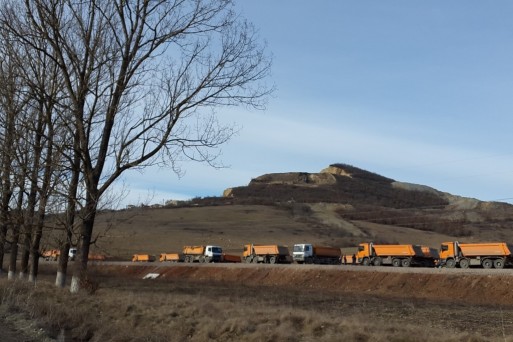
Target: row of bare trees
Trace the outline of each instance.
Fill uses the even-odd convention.
[[[85,278],[95,219],[102,198],[124,171],[158,164],[177,170],[183,157],[214,164],[220,146],[232,136],[233,128],[218,123],[216,111],[227,106],[244,105],[261,108],[272,89],[265,82],[269,74],[270,61],[252,26],[233,13],[233,3],[228,0],[86,0],[2,0],[0,6],[0,265],[4,265],[5,248],[10,245],[9,278],[15,277],[16,272],[32,281],[36,280],[41,241],[49,221],[60,230],[61,250],[56,285],[65,286],[67,270],[67,257],[74,233],[78,236],[77,260],[74,264],[71,292],[79,291],[81,279]]]

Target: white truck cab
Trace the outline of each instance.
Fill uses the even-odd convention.
[[[220,246],[208,245],[207,245],[205,249],[204,256],[208,258],[213,261],[220,261],[222,257],[222,249]]]
[[[310,244],[295,244],[293,250],[293,260],[300,263],[313,257],[313,246]]]
[[[77,252],[77,248],[76,247],[72,247],[69,249],[68,256],[68,260],[70,261],[74,261],[76,257]]]

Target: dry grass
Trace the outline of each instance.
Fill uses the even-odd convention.
[[[373,298],[344,297],[340,295],[291,291],[274,288],[255,288],[221,285],[118,279],[102,279],[102,287],[93,295],[82,294],[72,295],[43,281],[34,286],[23,283],[0,280],[1,305],[4,311],[11,314],[23,315],[25,319],[35,321],[54,339],[62,329],[69,329],[74,340],[83,341],[343,341],[440,341],[442,336],[444,341],[487,341],[509,336],[506,325],[511,316],[511,311],[501,312],[502,317],[510,315],[492,330],[467,329],[461,322],[436,318],[454,316],[452,306],[425,306],[410,302],[396,302]],[[466,307],[468,316],[478,313]]]

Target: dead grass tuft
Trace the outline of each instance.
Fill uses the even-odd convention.
[[[0,281],[0,305],[11,314],[23,314],[26,319],[33,320],[53,338],[63,329],[69,329],[73,340],[95,341],[284,341],[439,341],[442,335],[445,341],[483,341],[496,340],[498,336],[484,336],[475,331],[469,333],[442,325],[436,322],[420,325],[412,323],[423,316],[419,305],[407,306],[407,312],[401,311],[402,303],[381,303],[371,300],[362,306],[354,305],[362,302],[357,298],[345,298],[312,292],[300,293],[277,289],[263,289],[221,285],[139,281],[133,279],[129,281],[105,281],[93,296],[85,294],[73,295],[48,283],[40,282],[35,286],[19,282]],[[409,315],[402,319],[400,315]]]

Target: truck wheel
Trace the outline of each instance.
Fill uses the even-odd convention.
[[[400,267],[401,265],[401,260],[396,258],[395,257],[392,261],[392,265],[395,267]]]
[[[276,262],[276,258],[275,256],[271,256],[269,259],[269,263],[271,264],[275,264]]]
[[[251,257],[249,256],[244,258],[245,263],[251,263]]]
[[[460,268],[464,269],[469,268],[470,264],[470,261],[467,259],[461,259],[459,263]]]
[[[369,266],[370,264],[370,259],[368,258],[364,258],[362,261],[362,265],[365,266]]]
[[[503,269],[505,265],[504,260],[502,259],[495,259],[493,263],[494,267],[494,268],[499,269]]]
[[[377,257],[373,259],[372,264],[374,266],[381,266],[382,264],[382,259],[379,257]]]
[[[309,257],[305,259],[305,264],[312,264],[313,262],[312,258],[310,257]]]
[[[199,262],[201,263],[205,263],[205,257],[204,256],[200,256],[199,258]]]
[[[493,261],[490,259],[484,259],[482,262],[482,264],[483,268],[488,269],[492,268],[493,265]]]
[[[258,262],[258,256],[256,255],[252,257],[252,263],[253,263],[257,264]]]
[[[401,266],[404,267],[410,267],[411,265],[411,260],[409,259],[402,259],[401,262]]]
[[[447,268],[454,268],[456,265],[456,263],[454,259],[447,259],[445,264]]]

